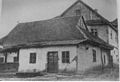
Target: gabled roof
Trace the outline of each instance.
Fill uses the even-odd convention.
[[[78,0],[66,10],[60,15],[61,17],[66,13],[73,7],[78,3],[80,2],[81,3],[84,5],[93,12],[99,17],[102,18],[100,19],[107,23],[107,25],[108,25],[113,29],[116,31],[118,31],[112,24],[111,22],[110,22],[102,16],[92,8],[81,0]]]
[[[78,44],[85,41],[89,41],[97,43],[99,45],[103,45],[99,47],[102,47],[108,49],[112,49],[113,47],[109,45],[99,38],[91,35],[89,32],[82,27],[78,25],[79,21],[81,17],[79,16],[74,16],[70,17],[62,17],[50,19],[49,20],[39,21],[25,23],[21,23],[16,26],[7,36],[4,40],[3,42],[3,46],[7,47],[5,48],[24,47],[29,47],[46,46],[50,46],[55,45],[53,46],[60,45],[73,45]]]

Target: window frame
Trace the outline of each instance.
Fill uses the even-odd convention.
[[[98,36],[98,30],[95,28],[91,28],[91,33],[96,36]]]
[[[68,51],[62,51],[62,63],[70,63],[70,52]]]
[[[30,53],[29,63],[31,64],[35,64],[36,62],[37,54],[35,52],[31,52],[33,53]],[[34,55],[34,56],[33,57],[33,55]]]

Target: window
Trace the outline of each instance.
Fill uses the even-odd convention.
[[[98,35],[97,30],[98,29],[91,29],[91,33],[96,36]]]
[[[93,50],[93,62],[96,62],[96,52],[97,51]]]
[[[4,62],[4,58],[2,57],[0,57],[0,63],[3,63]]]
[[[70,58],[69,51],[63,51],[62,54],[62,63],[70,63]]]
[[[18,57],[14,57],[14,63],[17,63],[18,61]]]
[[[80,16],[81,14],[80,9],[78,9],[74,12],[76,12],[76,16]]]
[[[36,53],[30,53],[30,63],[36,63]]]
[[[112,40],[112,30],[110,34],[111,38]]]
[[[104,54],[104,65],[106,62],[106,58]]]

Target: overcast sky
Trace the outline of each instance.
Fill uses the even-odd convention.
[[[40,20],[49,19],[61,14],[65,10],[77,0],[3,0],[2,5],[2,10],[0,26],[0,38],[4,36],[10,32],[16,25],[17,23],[22,22],[35,21]],[[98,12],[103,16],[109,20],[111,21],[115,19],[117,17],[116,8],[116,0],[82,0],[89,5],[94,9],[98,9]]]

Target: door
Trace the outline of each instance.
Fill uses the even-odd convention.
[[[58,71],[58,52],[48,52],[47,57],[47,72],[52,73],[57,73]]]

